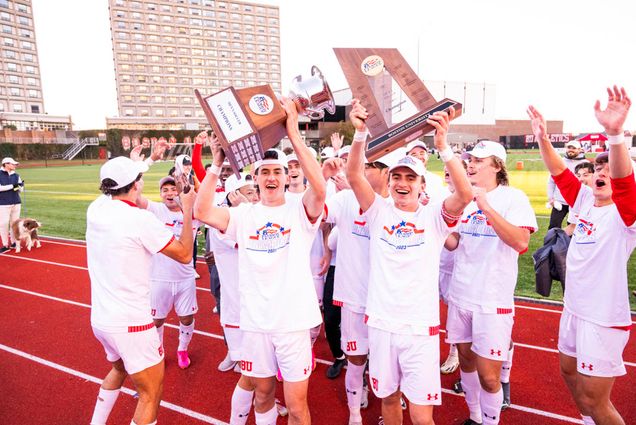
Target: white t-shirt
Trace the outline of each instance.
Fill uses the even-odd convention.
[[[240,322],[240,309],[239,276],[238,247],[235,241],[226,234],[222,233],[216,229],[213,228],[209,230],[209,239],[210,249],[214,254],[220,281],[221,298],[223,301],[221,304],[220,319],[221,325],[239,326]]]
[[[370,233],[369,285],[366,312],[368,319],[368,326],[399,334],[431,335],[431,328],[439,327],[439,299],[438,282],[440,255],[444,242],[452,230],[443,219],[441,212],[441,203],[419,207],[416,212],[405,212],[388,203],[377,194],[375,200],[366,212]]]
[[[94,327],[107,332],[125,332],[129,326],[140,326],[152,323],[150,300],[150,269],[153,254],[159,252],[171,242],[174,236],[150,211],[142,210],[131,204],[102,195],[90,204],[87,211],[87,226],[86,237],[88,270],[91,281],[91,322]]]
[[[464,309],[486,313],[496,313],[498,309],[514,309],[514,291],[517,282],[519,253],[500,239],[486,217],[473,200],[466,208],[458,229],[460,236],[459,246],[456,250],[454,270],[449,292],[449,301]],[[514,226],[528,228],[532,233],[538,229],[535,215],[528,198],[521,190],[501,185],[487,193],[487,200],[497,213]]]
[[[565,308],[575,316],[606,327],[631,325],[627,269],[626,265],[636,245],[636,222],[628,228],[621,218],[615,204],[601,207],[594,207],[594,198],[592,188],[582,185],[572,209],[577,219],[576,226],[569,246],[566,265]]]
[[[158,254],[153,255],[151,271],[151,280],[157,281],[174,282],[178,282],[190,280],[195,278],[195,271],[191,263],[184,264],[170,258],[162,254]],[[158,202],[148,201],[147,210],[154,214],[164,225],[168,230],[172,232],[176,239],[180,238],[183,227],[183,215],[182,211],[173,212],[169,210],[165,204]],[[194,237],[200,225],[199,220],[192,220],[192,232]]]
[[[311,247],[310,254],[310,266],[312,274],[314,280],[319,280],[324,279],[324,276],[320,276],[319,273],[321,270],[321,261],[324,255],[324,248],[323,233],[319,227]],[[301,203],[305,192],[292,192],[286,191],[285,195],[288,200],[292,198],[299,199]]]
[[[431,204],[440,203],[449,195],[449,191],[444,185],[443,179],[439,176],[427,170],[425,173],[426,193],[429,196]]]
[[[239,259],[239,287],[241,304],[240,317],[240,325],[243,330],[258,332],[289,332],[311,328],[320,324],[322,319],[318,305],[309,262],[310,249],[320,223],[320,218],[313,224],[309,221],[301,198],[291,197],[280,207],[266,207],[260,203],[247,205],[243,204],[230,209],[230,218],[226,234],[238,243]]]

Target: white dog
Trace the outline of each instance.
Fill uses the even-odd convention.
[[[22,241],[29,252],[34,245],[38,248],[42,247],[36,229],[42,226],[38,221],[28,218],[22,218],[24,219],[19,219],[13,222],[12,227],[13,233],[16,239],[16,245],[15,252],[18,253],[21,251],[21,245]]]

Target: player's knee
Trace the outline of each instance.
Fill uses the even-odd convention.
[[[158,328],[164,325],[165,319],[153,319],[153,322],[155,326],[156,327]]]
[[[413,425],[434,425],[434,421],[433,421],[432,417],[418,416],[411,418],[412,422]]]
[[[179,319],[180,323],[185,326],[188,326],[192,324],[194,319],[194,315],[189,315],[187,316],[180,316]]]
[[[293,423],[305,423],[305,419],[309,416],[309,411],[307,403],[303,403],[299,401],[295,403],[285,403],[288,410],[289,418],[288,422]]]
[[[400,404],[401,392],[397,391],[392,394],[386,397],[382,398],[382,403],[387,407],[392,405],[399,404]]]
[[[481,375],[480,373],[479,378],[482,388],[486,391],[490,393],[494,393],[498,391],[501,386],[499,377],[495,374],[489,374]]]

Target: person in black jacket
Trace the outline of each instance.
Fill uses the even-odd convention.
[[[24,183],[20,177],[15,171],[19,163],[9,156],[2,159],[2,166],[0,169],[0,237],[2,245],[0,247],[0,253],[7,251],[15,246],[16,239],[11,230],[11,224],[20,217],[21,205],[21,201],[19,193],[23,190]]]

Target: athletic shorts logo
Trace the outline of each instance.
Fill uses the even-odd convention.
[[[430,392],[427,396],[427,400],[430,401],[436,400],[435,401],[439,399],[439,395],[438,393],[430,394]]]
[[[461,220],[460,233],[466,235],[474,237],[497,237],[497,236],[491,224],[483,212],[479,209],[467,215],[465,219]]]
[[[151,309],[151,315],[154,317],[155,316],[157,311],[155,310],[157,309]]]
[[[500,357],[501,357],[502,354],[501,350],[498,350],[492,349],[491,348],[490,353],[492,356],[496,355]]]
[[[594,223],[585,220],[579,217],[579,220],[576,226],[573,236],[573,241],[577,244],[596,244],[596,228]]]
[[[245,361],[241,360],[240,365],[240,367],[242,371],[251,372],[253,369],[253,363],[249,361]]]
[[[256,230],[254,235],[249,237],[246,249],[256,251],[272,253],[288,246],[291,229],[288,229],[278,224],[270,222],[268,222],[263,226]]]
[[[581,365],[581,367],[584,371],[586,368],[590,371],[593,371],[593,364],[587,364],[583,362]]]
[[[425,229],[418,229],[415,224],[403,220],[397,224],[383,227],[384,232],[382,233],[381,240],[398,250],[402,250],[418,246],[424,244],[425,240]]]
[[[159,356],[163,356],[164,352],[164,349],[162,343],[158,348],[158,352]]]
[[[371,378],[373,390],[374,389],[377,393],[379,386],[377,378]]]
[[[354,352],[357,351],[357,341],[348,341],[346,346],[346,350],[350,352]]]

